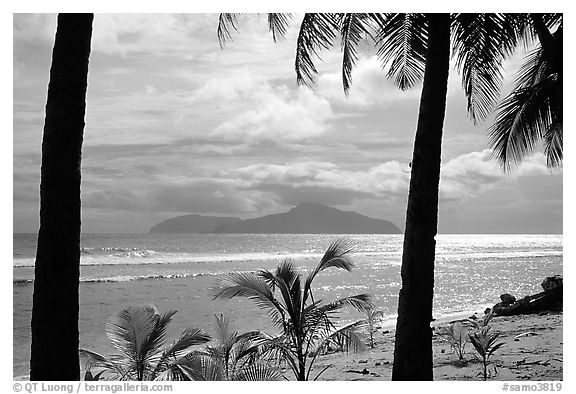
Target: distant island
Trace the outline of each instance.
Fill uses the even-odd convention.
[[[233,217],[221,217],[205,216],[194,214],[181,216],[166,220],[150,228],[150,233],[224,233],[247,234],[379,234],[398,234],[402,231],[393,223],[386,220],[371,218],[355,212],[345,211],[319,204],[306,202],[299,205],[284,213],[268,215],[262,217],[244,220]]]

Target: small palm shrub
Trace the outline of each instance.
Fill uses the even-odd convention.
[[[381,310],[375,310],[374,308],[370,308],[365,310],[366,317],[365,322],[369,336],[370,348],[374,348],[374,334],[377,330],[376,328],[376,324],[384,315]]]
[[[335,321],[336,314],[341,308],[349,306],[361,311],[372,306],[369,295],[363,294],[346,297],[329,302],[324,302],[314,297],[312,286],[314,280],[319,273],[328,268],[337,268],[349,271],[354,267],[349,254],[352,250],[352,246],[344,240],[337,240],[330,245],[316,267],[303,280],[302,275],[289,259],[279,263],[275,271],[261,270],[255,273],[233,273],[221,278],[221,287],[215,291],[214,299],[231,299],[237,297],[246,297],[268,313],[269,318],[280,331],[279,335],[268,335],[260,344],[260,351],[278,362],[286,362],[297,380],[309,380],[312,367],[317,357],[331,344],[336,343],[355,352],[364,346],[357,332],[358,323],[336,328]],[[315,376],[316,380],[325,369]]]
[[[214,334],[214,343],[208,343],[204,363],[209,368],[204,368],[206,380],[247,381],[259,381],[278,380],[282,377],[278,372],[267,363],[260,358],[259,349],[259,344],[265,339],[259,331],[252,331],[240,334],[236,331],[232,330],[229,319],[226,315],[221,314],[220,316],[215,315]]]
[[[466,319],[467,324],[470,326],[473,331],[478,331],[484,328],[485,327],[489,327],[491,321],[494,317],[495,316],[493,311],[492,310],[488,313],[486,313],[482,319]]]
[[[194,380],[198,374],[193,370],[194,365],[190,363],[191,355],[195,353],[191,348],[197,345],[207,343],[211,337],[198,328],[189,328],[184,331],[181,336],[170,344],[165,347],[166,329],[177,311],[169,311],[161,316],[153,305],[129,306],[110,318],[106,325],[106,333],[111,345],[120,353],[109,356],[104,356],[90,350],[80,349],[80,356],[87,360],[85,380],[97,380],[105,377],[110,380],[133,380],[137,381],[152,380]],[[94,367],[102,370],[95,375],[91,372]]]
[[[444,331],[444,335],[446,339],[449,343],[452,350],[458,357],[458,360],[461,361],[464,359],[465,350],[469,339],[469,335],[468,328],[461,322],[454,322],[447,327]]]
[[[488,367],[491,363],[490,358],[493,353],[505,344],[502,342],[496,342],[500,334],[498,333],[490,333],[490,326],[486,326],[481,329],[469,335],[470,340],[476,351],[475,358],[482,362],[483,368],[482,374],[483,376],[483,380],[487,380],[491,376],[491,372]],[[495,365],[494,367],[494,373],[497,372]]]

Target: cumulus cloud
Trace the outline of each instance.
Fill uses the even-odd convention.
[[[227,108],[229,113],[226,119],[213,129],[212,135],[230,140],[241,140],[250,142],[267,141],[286,141],[290,142],[306,140],[320,136],[330,131],[330,122],[334,116],[330,103],[307,88],[302,88],[295,90],[288,89],[285,85],[273,86],[266,80],[246,71],[219,78],[213,78],[193,93],[192,100],[203,103],[208,106],[211,102],[215,107]]]
[[[218,46],[214,31],[217,21],[217,14],[96,14],[94,20],[93,41],[92,50],[106,54],[125,55],[136,53],[170,53],[179,52],[185,55],[191,52],[191,46],[192,38],[200,36],[207,36],[209,32],[215,38],[209,43],[213,46]],[[203,44],[203,40],[195,40],[195,47]]]
[[[209,78],[202,86],[195,90],[191,98],[194,101],[201,101],[212,100],[218,102],[223,102],[227,103],[231,101],[235,101],[247,99],[249,100],[254,96],[260,94],[270,94],[270,87],[265,79],[245,70],[239,70],[227,75]]]
[[[322,73],[318,78],[317,85],[318,93],[332,102],[345,105],[349,105],[357,107],[378,105],[382,106],[391,101],[411,99],[417,99],[420,94],[420,89],[415,88],[405,92],[400,92],[390,79],[386,78],[386,72],[382,67],[381,63],[376,56],[360,58],[352,73],[352,86],[347,98],[343,91],[341,72]]]
[[[249,166],[230,171],[229,176],[236,177],[244,182],[244,188],[266,191],[277,195],[281,200],[294,202],[310,200],[328,202],[325,200],[335,201],[339,204],[349,204],[356,198],[395,197],[407,193],[409,178],[398,162],[389,162],[363,170],[345,170],[330,162],[299,162],[284,165],[262,164]]]
[[[491,150],[486,149],[479,152],[472,152],[461,155],[447,162],[442,168],[440,193],[442,198],[446,200],[459,200],[469,197],[475,196],[503,182],[516,182],[521,178],[538,176],[550,174],[550,170],[546,166],[546,161],[545,156],[540,152],[526,158],[513,173],[507,174],[503,173],[493,156]]]

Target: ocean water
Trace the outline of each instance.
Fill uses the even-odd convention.
[[[291,259],[305,273],[314,267],[336,235],[156,234],[83,234],[81,242],[80,329],[80,346],[105,354],[112,353],[105,334],[105,324],[110,315],[129,305],[152,303],[161,311],[178,310],[168,333],[169,342],[187,327],[196,326],[211,332],[215,313],[227,313],[239,331],[258,329],[269,331],[274,330],[264,313],[246,298],[229,301],[212,301],[211,290],[218,287],[218,279],[230,272],[253,271],[263,268],[272,270],[283,259]],[[437,235],[435,281],[434,318],[442,319],[479,312],[499,301],[499,295],[505,292],[521,297],[541,291],[540,284],[544,277],[562,273],[563,248],[561,235],[458,235]],[[372,294],[376,307],[384,312],[386,324],[393,325],[401,282],[400,271],[403,235],[347,235],[356,245],[352,256],[356,266],[352,272],[335,269],[325,270],[315,278],[315,298],[328,300],[360,293]],[[32,304],[34,260],[37,234],[13,234],[13,373],[15,377],[27,375],[29,371],[30,339],[30,323]],[[362,316],[354,312],[344,312],[341,317],[343,323]]]

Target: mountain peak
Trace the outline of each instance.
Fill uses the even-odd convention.
[[[198,215],[186,215],[167,220],[153,227],[150,232],[175,232],[186,233],[199,232],[222,233],[267,234],[367,234],[396,234],[401,232],[392,222],[384,220],[367,217],[355,212],[344,211],[318,203],[308,202],[303,202],[284,213],[274,214],[256,218],[243,220],[236,218],[206,217]]]
[[[326,209],[330,209],[331,207],[318,203],[312,202],[301,202],[301,203],[294,207],[290,210],[291,212],[296,211],[309,210]]]
[[[367,217],[355,212],[344,211],[318,203],[308,202],[303,202],[284,213],[274,214],[252,219],[248,219],[229,225],[224,225],[216,229],[216,233],[240,233],[267,234],[271,233],[298,234],[388,234],[400,233],[399,229],[389,221]]]

